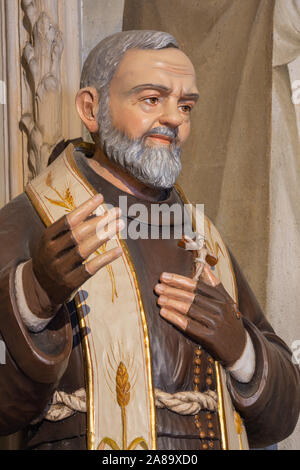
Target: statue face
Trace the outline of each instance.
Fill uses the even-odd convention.
[[[144,145],[154,147],[162,147],[169,146],[176,139],[176,145],[181,147],[188,137],[190,130],[190,113],[198,98],[198,91],[196,86],[195,73],[192,63],[184,53],[174,48],[158,50],[144,50],[132,49],[126,52],[110,84],[110,113],[113,126],[133,140],[141,138],[148,132],[155,128],[168,128],[176,131],[176,137],[168,135],[154,134],[145,137]]]

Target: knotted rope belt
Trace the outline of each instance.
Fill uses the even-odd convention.
[[[197,414],[201,410],[206,409],[214,412],[217,408],[217,395],[215,391],[209,390],[203,393],[195,391],[189,391],[179,392],[172,394],[167,393],[162,391],[158,389],[155,389],[155,403],[156,407],[161,408],[166,408],[178,414],[185,415],[193,415]]]
[[[180,415],[195,415],[201,410],[205,409],[211,411],[215,411],[217,408],[217,396],[216,392],[209,390],[202,393],[201,392],[187,391],[170,394],[158,389],[155,389],[155,405],[159,408],[166,408]],[[45,419],[51,421],[59,421],[72,415],[76,412],[86,412],[86,392],[84,388],[82,388],[71,394],[69,394],[62,391],[55,391],[52,398],[51,402],[46,409],[44,414],[38,418],[35,422]]]

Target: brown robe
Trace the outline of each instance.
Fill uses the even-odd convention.
[[[22,194],[2,209],[0,215],[0,334],[7,346],[6,365],[0,365],[0,436],[24,429],[24,448],[51,449],[86,449],[86,413],[78,413],[60,422],[51,422],[44,419],[35,425],[29,424],[42,413],[55,389],[71,393],[84,386],[84,372],[81,339],[76,329],[77,318],[73,302],[64,307],[41,333],[31,333],[24,327],[16,304],[14,278],[16,266],[21,262],[31,258],[40,236],[45,228],[26,195]],[[238,285],[239,303],[245,325],[254,345],[256,356],[256,368],[252,380],[247,384],[238,383],[228,375],[228,386],[236,408],[245,420],[250,446],[261,447],[280,441],[292,432],[297,422],[300,406],[299,384],[300,380],[299,369],[292,364],[290,351],[282,340],[278,338],[265,318],[237,264],[232,257]],[[169,239],[150,239],[127,240],[127,244],[135,266],[141,288],[149,330],[154,386],[170,393],[193,389],[195,349],[197,345],[174,327],[160,317],[153,288],[163,270],[191,277],[193,266],[193,255],[177,246],[178,239]],[[200,412],[198,428],[194,416],[180,416],[170,411],[157,409],[157,440],[159,449],[201,450],[204,444],[213,449],[220,449],[220,431],[216,413]],[[83,153],[75,152],[77,166],[96,190],[103,193],[106,203],[118,206],[119,195],[127,195],[129,205],[141,201],[119,190],[91,170]],[[201,357],[200,390],[216,387],[214,373],[208,374],[212,358],[204,351]],[[164,204],[182,203],[176,190],[164,195]]]

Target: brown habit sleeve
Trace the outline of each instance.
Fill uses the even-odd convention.
[[[298,366],[293,364],[291,358],[291,352],[285,343],[275,333],[273,329],[266,319],[236,260],[232,257],[235,272],[237,280],[239,299],[239,308],[243,315],[245,326],[253,342],[256,358],[256,368],[252,380],[246,384],[239,383],[228,374],[228,386],[235,406],[244,418],[250,447],[265,447],[275,442],[279,442],[289,436],[296,426],[300,410],[300,371]]]
[[[0,435],[10,434],[21,429],[27,425],[42,412],[48,402],[55,387],[66,369],[71,351],[72,345],[72,333],[67,313],[63,308],[41,333],[30,333],[23,324],[16,303],[14,276],[16,268],[20,263],[31,258],[34,249],[44,228],[42,223],[32,207],[26,195],[22,194],[7,205],[0,212],[0,337],[5,344],[6,350],[5,364],[0,364]]]

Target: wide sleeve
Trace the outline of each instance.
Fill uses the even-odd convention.
[[[292,362],[292,354],[286,344],[276,334],[266,319],[257,301],[236,261],[232,258],[237,281],[239,300],[239,308],[243,316],[244,323],[253,343],[255,351],[256,363],[254,375],[249,383],[241,383],[235,380],[228,374],[228,387],[235,406],[243,418],[246,426],[250,447],[264,447],[282,440],[289,436],[296,426],[300,410],[300,374],[299,367]]]
[[[24,193],[0,210],[0,339],[4,344],[5,352],[0,369],[0,435],[10,434],[19,430],[26,426],[42,412],[49,401],[54,390],[67,367],[72,348],[72,332],[67,311],[62,307],[52,321],[40,333],[31,333],[25,326],[21,317],[16,296],[15,272],[19,264],[30,259],[44,228],[42,223],[30,203],[26,195]]]

